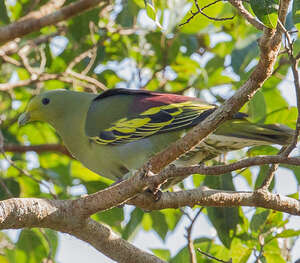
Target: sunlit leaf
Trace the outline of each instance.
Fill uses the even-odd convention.
[[[276,28],[278,16],[277,11],[278,13],[279,4],[278,0],[250,0],[251,7],[257,18],[263,22],[265,26],[272,28]]]

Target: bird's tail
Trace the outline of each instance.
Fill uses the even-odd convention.
[[[278,124],[255,124],[250,122],[246,120],[234,120],[234,119],[226,122],[217,129],[213,134],[232,137],[254,141],[258,143],[265,144],[276,144],[285,145],[291,143],[294,135],[294,130],[284,125]]]

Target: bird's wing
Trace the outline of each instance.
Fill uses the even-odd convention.
[[[157,93],[142,91],[135,91],[118,89],[110,91],[110,94],[101,94],[93,100],[87,115],[86,124],[86,134],[91,140],[99,144],[106,145],[113,145],[122,144],[135,141],[154,135],[177,130],[189,128],[196,125],[204,119],[216,109],[216,105],[211,105],[199,100],[192,98],[178,95]],[[106,116],[110,116],[112,113],[112,118],[108,121]],[[127,111],[121,108],[125,103]]]

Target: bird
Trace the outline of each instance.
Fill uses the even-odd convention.
[[[47,122],[54,127],[62,139],[66,147],[72,155],[91,171],[115,181],[121,181],[129,177],[137,170],[150,158],[183,136],[186,132],[206,118],[216,110],[218,106],[204,101],[200,99],[181,95],[155,92],[144,90],[113,88],[97,94],[67,90],[53,90],[42,93],[32,98],[25,111],[18,119],[20,127],[31,121],[40,121]],[[240,112],[222,124],[211,134],[190,151],[175,161],[175,165],[194,165],[214,158],[220,154],[250,146],[275,144],[284,145],[291,143],[294,133],[292,129],[286,126],[278,124],[255,124],[247,120],[247,115]]]

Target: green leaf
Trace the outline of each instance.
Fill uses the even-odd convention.
[[[171,230],[171,231],[175,229],[178,223],[182,216],[182,214],[179,209],[165,209],[161,211],[159,211],[163,214],[164,214],[166,222],[168,226],[169,230]]]
[[[111,180],[107,181],[106,182],[106,178],[100,177],[99,175],[93,172],[86,168],[80,163],[77,161],[72,161],[71,166],[71,173],[72,177],[78,178],[82,180],[87,182],[90,181],[98,181],[100,180],[107,185],[111,184],[112,182]],[[103,178],[103,180],[101,179]]]
[[[267,233],[271,229],[274,227],[278,228],[283,226],[288,222],[287,220],[283,220],[283,214],[280,212],[274,211],[270,212],[270,211],[263,208],[257,208],[255,213],[252,217],[250,224],[250,228],[253,232],[260,233]],[[271,236],[272,240],[273,236]]]
[[[152,211],[150,214],[150,215],[152,219],[152,224],[153,230],[155,230],[160,237],[164,240],[169,229],[168,224],[166,218],[166,216],[160,211]]]
[[[126,225],[124,229],[122,234],[122,238],[128,240],[132,239],[136,233],[141,223],[143,218],[143,214],[144,214],[142,210],[138,208],[135,208],[132,213],[131,213],[129,222]]]
[[[181,44],[187,48],[185,55],[189,56],[194,53],[194,52],[198,50],[198,40],[196,36],[188,34],[180,34],[179,36]]]
[[[171,257],[171,254],[169,250],[165,249],[151,249],[152,252],[161,259],[167,261],[169,261]]]
[[[265,99],[263,93],[259,91],[254,96],[250,101],[248,105],[248,111],[249,117],[250,117],[252,122],[256,122],[255,123],[259,121],[263,122],[263,118],[265,117],[266,113],[266,106]]]
[[[247,151],[247,155],[250,157],[252,157],[260,155],[276,155],[278,153],[278,149],[272,146],[268,145],[262,145],[260,146],[256,146],[252,147]]]
[[[260,188],[265,179],[267,175],[269,170],[269,166],[267,165],[262,165],[264,166],[260,166],[260,170],[255,182],[255,189],[259,188],[259,186]],[[275,180],[274,177],[271,183],[270,187],[271,191],[274,187],[275,183]]]
[[[120,232],[121,230],[121,223],[124,219],[124,216],[123,209],[118,207],[116,207],[114,208],[100,212],[91,217],[97,221],[100,221],[109,225],[115,230]]]
[[[203,251],[212,255],[220,259],[225,261],[230,259],[230,253],[228,249],[221,245],[214,244],[212,240],[208,238],[203,237],[195,240],[194,239],[194,244],[195,250],[200,247],[201,251]],[[188,262],[189,258],[190,258],[189,253],[188,247],[185,247],[179,251],[169,262],[172,263],[179,263]],[[196,251],[196,254],[197,262],[203,262],[207,263],[212,261],[208,260],[207,257]]]
[[[267,263],[286,263],[281,254],[281,250],[278,244],[278,240],[276,239],[272,239],[271,241],[267,243],[264,247],[264,255],[266,259]]]
[[[297,192],[292,194],[287,195],[288,197],[293,198],[298,200],[299,198],[299,193]]]
[[[145,2],[146,14],[147,12],[148,17],[154,21],[156,21],[156,11],[154,7],[153,1],[151,0],[144,0]]]
[[[300,235],[300,230],[288,229],[286,229],[281,232],[282,233],[276,234],[275,238],[284,238],[298,236]]]
[[[67,36],[69,37],[73,37],[72,41],[79,41],[84,38],[88,35],[90,35],[89,24],[89,23],[93,22],[97,25],[99,18],[99,12],[100,8],[94,7],[94,8],[88,11],[78,15],[69,20],[69,29],[70,35]]]
[[[255,232],[258,232],[261,227],[263,226],[267,219],[269,215],[270,212],[271,211],[260,208],[258,209],[257,209],[255,214],[252,217],[250,223],[250,229]]]
[[[152,228],[152,223],[153,225],[152,219],[149,213],[144,213],[143,219],[142,222],[142,226],[145,231],[150,231]]]
[[[9,19],[7,11],[5,2],[4,0],[0,0],[0,25],[6,25],[10,23],[10,19]]]
[[[294,24],[299,24],[300,22],[300,1],[298,0],[294,0],[293,3],[292,9],[293,19]]]
[[[266,257],[266,262],[269,263],[286,263],[286,262],[280,253],[266,252],[264,254],[265,259]]]
[[[239,208],[225,208],[207,207],[208,216],[210,220],[216,229],[217,232],[220,239],[225,246],[229,248],[232,240],[237,230],[237,225],[242,222],[242,221],[239,215]],[[211,188],[218,189],[231,190],[235,190],[232,179],[232,175],[230,173],[215,177],[213,176],[206,176],[204,183],[205,185]]]
[[[212,24],[217,27],[225,24],[229,21],[222,21],[221,23],[218,21],[213,21],[200,14],[194,17],[189,23],[184,25],[179,28],[181,32],[189,34],[194,34],[202,30],[208,26],[211,26]],[[224,7],[224,3],[223,2],[219,2],[204,10],[203,11],[204,13],[211,17],[221,17],[221,14]],[[191,16],[191,15],[190,11],[196,12],[197,10],[195,6],[193,5],[191,9],[189,10],[181,21],[180,23],[183,23],[187,21]],[[210,0],[202,0],[201,3],[199,1],[200,8],[212,3],[212,1]]]
[[[253,11],[259,20],[266,26],[270,28],[276,28],[277,24],[278,15],[278,11],[279,5],[278,0],[250,0],[251,7]]]
[[[19,197],[21,189],[19,183],[13,178],[3,178],[5,179],[1,179],[3,184],[4,185],[0,184],[0,200],[2,200],[10,198],[13,196],[14,197]],[[9,192],[9,193],[7,192],[8,190]],[[11,193],[12,195],[12,196],[10,195]]]
[[[51,250],[51,257],[54,258],[56,254],[58,245],[58,233],[55,231],[51,229],[45,228],[47,229],[44,229],[46,237],[47,235],[47,240],[46,240],[49,253]]]
[[[28,229],[23,229],[19,237],[18,241],[16,245],[18,252],[17,258],[19,256],[24,259],[19,261],[19,262],[30,263],[38,263],[42,262],[43,258],[47,258],[48,254],[48,252],[46,248],[43,243],[41,233],[38,233],[37,230],[33,229],[32,230]]]
[[[24,177],[19,178],[18,182],[19,182],[21,189],[21,197],[26,197],[39,196],[40,192],[40,188],[39,184],[30,178],[28,177],[22,176]]]
[[[193,176],[193,182],[195,187],[199,187],[205,179],[206,176],[205,175],[195,174]]]
[[[243,245],[240,239],[236,238],[234,238],[231,244],[230,251],[230,255],[234,263],[246,263],[248,260],[252,252],[252,249]]]
[[[258,47],[257,42],[252,40],[251,43],[246,46],[238,47],[234,49],[231,55],[231,64],[235,73],[239,74],[243,73],[248,64],[258,55]],[[252,38],[251,36],[250,39]]]
[[[123,7],[122,11],[118,14],[116,21],[124,27],[131,27],[133,26],[137,16],[139,9],[138,5],[133,1],[124,1],[123,3]]]
[[[244,177],[250,187],[252,187],[252,174],[250,169],[246,169],[241,171],[240,170],[236,172],[240,175]]]

